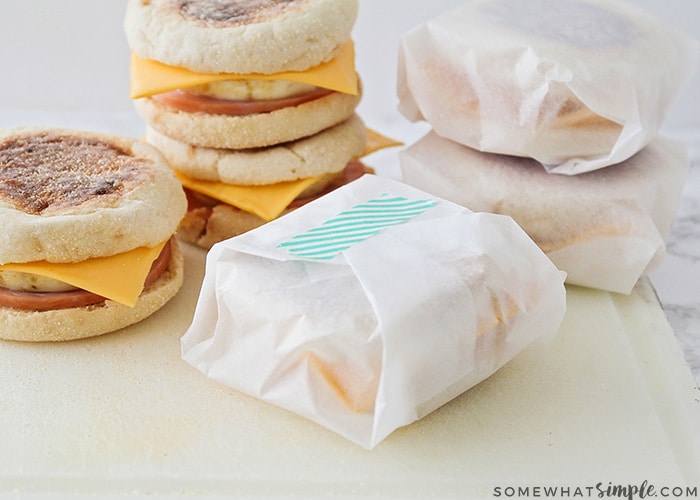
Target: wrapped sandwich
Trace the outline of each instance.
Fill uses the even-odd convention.
[[[114,331],[144,319],[157,311],[177,293],[183,283],[183,258],[173,236],[186,209],[186,199],[180,184],[159,151],[139,140],[110,135],[40,127],[9,128],[0,132],[0,216],[4,224],[0,238],[0,338],[29,341],[68,340],[94,336]]]
[[[537,162],[532,159],[486,153],[461,145],[431,132],[399,154],[403,181],[474,210],[509,215],[521,226],[560,269],[567,272],[567,283],[629,294],[640,277],[658,265],[665,255],[665,243],[674,220],[689,166],[686,147],[674,141],[659,137],[643,150],[624,162],[607,168],[572,176],[550,174]]]
[[[399,56],[398,90],[401,112],[412,121],[426,120],[438,135],[481,151],[534,158],[553,172],[567,174],[586,172],[622,162],[641,150],[655,137],[673,99],[697,68],[699,51],[697,42],[635,7],[615,0],[476,0],[427,22],[404,35]]]
[[[563,276],[509,216],[473,213],[465,208],[393,180],[367,175],[262,227],[217,244],[209,251],[202,290],[192,324],[182,338],[182,357],[212,379],[306,417],[369,449],[375,446],[396,429],[417,420],[488,377],[533,342],[555,335],[565,312]]]
[[[366,170],[357,160],[366,150],[367,130],[355,111],[363,92],[354,64],[354,47],[350,36],[357,14],[357,0],[317,0],[277,2],[130,0],[123,25],[132,54],[131,71],[131,92],[136,108],[148,125],[146,140],[160,149],[174,168],[188,195],[189,207],[178,236],[207,249],[216,242],[252,229],[314,198],[364,174]]]

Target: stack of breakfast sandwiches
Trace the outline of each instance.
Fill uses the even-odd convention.
[[[523,2],[519,0],[475,0],[430,20],[405,34],[401,41],[398,82],[399,110],[410,120],[430,123],[430,132],[399,155],[403,181],[474,210],[511,215],[567,276],[567,283],[629,294],[640,277],[660,264],[688,168],[688,157],[683,144],[660,136],[658,132],[673,98],[691,74],[700,54],[695,41],[635,6],[620,0],[583,0]]]
[[[361,82],[356,71],[351,33],[358,13],[358,0],[303,0],[236,2],[157,0],[129,0],[125,20],[125,32],[131,51],[131,97],[147,125],[145,140],[162,151],[184,187],[189,206],[178,232],[179,239],[205,248],[259,226],[323,194],[363,175],[368,169],[357,160],[367,151],[367,129],[355,111],[362,95]]]

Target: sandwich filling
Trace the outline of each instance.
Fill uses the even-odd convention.
[[[286,96],[309,92],[314,86],[351,95],[359,95],[359,83],[355,67],[354,44],[350,41],[345,44],[335,58],[305,71],[288,71],[270,74],[201,73],[151,60],[142,58],[132,52],[130,68],[130,96],[135,99],[152,96],[174,90],[184,90],[201,92],[203,86],[215,83],[225,83],[225,87],[219,87],[215,92],[224,88],[228,97],[234,88],[234,82],[243,82],[243,86],[236,90],[239,94],[233,99],[240,99],[240,90],[254,82],[256,95],[252,95],[247,99],[260,99],[266,94],[270,97],[284,97],[271,95],[270,92],[284,92]],[[271,86],[263,82],[274,82]],[[221,98],[221,94],[213,96]]]
[[[205,248],[210,248],[214,243],[243,233],[260,226],[270,219],[262,217],[257,213],[206,195],[192,189],[184,188],[188,201],[188,211],[180,226],[179,235],[185,240]],[[350,162],[344,170],[337,174],[325,176],[290,202],[285,203],[281,210],[280,215],[296,209],[360,177],[366,173],[372,173],[371,169],[364,166],[360,161],[355,160]]]
[[[22,265],[16,266],[11,265],[0,266],[0,307],[37,311],[41,311],[81,307],[104,303],[107,297],[94,292],[71,285],[63,281],[42,275],[6,269],[22,268]],[[167,270],[170,262],[172,253],[170,239],[162,247],[148,269],[145,278],[138,290],[138,296],[143,289],[155,283]],[[117,301],[133,306],[135,301],[118,300]],[[121,273],[126,272],[122,268]]]
[[[158,103],[180,111],[197,113],[218,114],[233,116],[239,116],[270,112],[289,107],[297,106],[329,95],[335,91],[311,86],[310,90],[298,93],[283,94],[271,91],[267,96],[264,92],[254,91],[256,87],[268,87],[278,81],[259,82],[245,81],[245,82],[228,82],[216,83],[185,90],[175,90],[155,95],[151,98]],[[220,87],[224,84],[231,84],[235,87],[241,86],[241,83],[248,89],[253,89],[248,97],[238,98],[239,92],[232,92],[228,95],[223,91],[216,88],[210,91],[203,88],[210,87]]]
[[[213,190],[207,190],[203,184],[178,173],[182,182],[188,199],[188,212],[200,209],[209,209],[221,203],[225,203],[255,215],[266,221],[270,221],[280,216],[284,211],[297,208],[354,180],[371,171],[358,160],[353,160],[339,173],[327,176],[306,179],[304,184],[287,193],[283,201],[277,203],[273,202],[282,199],[273,193],[269,193],[269,199],[252,196],[250,205],[233,196],[229,197]],[[277,185],[245,187],[246,191],[253,192],[257,189],[269,192]]]

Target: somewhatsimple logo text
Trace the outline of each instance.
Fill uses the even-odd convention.
[[[510,498],[527,499],[536,498],[575,499],[579,498],[584,499],[615,499],[638,500],[657,498],[662,499],[693,499],[700,498],[700,489],[696,486],[660,486],[652,484],[646,480],[638,484],[616,484],[612,482],[600,482],[590,486],[498,486],[493,488],[492,493],[493,498]]]

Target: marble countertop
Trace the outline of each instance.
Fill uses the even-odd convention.
[[[700,155],[698,151],[691,151],[691,166],[682,197],[677,217],[667,244],[667,256],[659,268],[650,274],[650,278],[669,321],[683,350],[686,360],[690,366],[696,381],[700,384]]]
[[[667,255],[660,267],[653,271],[649,277],[695,379],[700,387],[700,142],[691,142],[690,148],[691,166],[678,211],[678,215],[667,244]],[[23,125],[46,125],[121,134],[133,136],[143,132],[143,123],[135,113],[128,112],[64,111],[50,111],[23,109],[0,109],[0,127]],[[407,136],[410,140],[418,137],[425,131],[413,128]],[[380,126],[384,123],[391,129],[394,120],[380,121]]]

